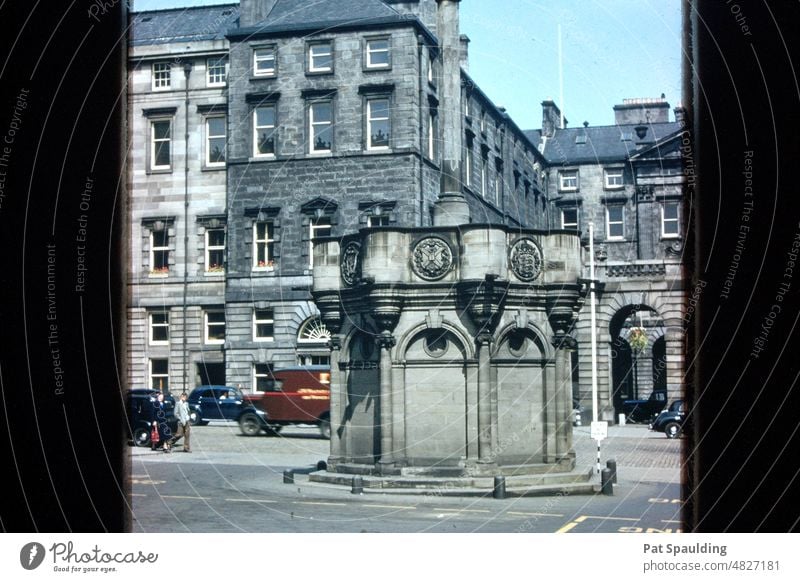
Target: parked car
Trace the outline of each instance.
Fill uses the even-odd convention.
[[[238,421],[244,410],[252,408],[249,402],[246,402],[244,396],[240,390],[234,387],[219,385],[205,385],[196,387],[187,397],[187,401],[190,411],[190,420],[192,424],[205,425],[212,420]]]
[[[330,368],[326,366],[305,366],[276,370],[273,374],[273,378],[266,383],[265,390],[245,397],[257,410],[242,415],[239,421],[241,432],[248,436],[254,436],[263,431],[269,434],[277,434],[285,425],[310,424],[317,425],[323,438],[330,438]]]
[[[157,419],[155,404],[160,391],[156,389],[132,389],[127,391],[127,407],[130,436],[136,446],[146,447],[151,445],[150,435],[153,421]],[[174,415],[175,399],[167,392],[164,399],[167,424],[173,432],[177,430],[177,420]]]
[[[667,438],[676,438],[682,433],[685,420],[686,420],[686,413],[683,400],[676,400],[671,403],[669,407],[661,412],[649,426],[650,430],[660,432],[664,432]]]
[[[625,414],[626,422],[635,423],[649,423],[664,409],[667,403],[667,396],[665,391],[654,391],[647,400],[626,400],[623,402],[622,411]]]

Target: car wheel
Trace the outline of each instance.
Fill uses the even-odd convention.
[[[329,416],[326,415],[320,418],[319,430],[321,435],[324,439],[331,439],[331,428]]]
[[[680,435],[681,429],[681,425],[675,422],[670,422],[665,426],[664,431],[667,438],[675,438]]]
[[[240,431],[246,436],[257,436],[261,430],[261,423],[258,417],[252,413],[246,413],[239,420]]]
[[[150,430],[144,427],[141,427],[134,430],[134,445],[142,447],[146,447],[150,445]]]

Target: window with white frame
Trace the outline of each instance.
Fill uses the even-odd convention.
[[[299,328],[297,342],[300,343],[313,343],[324,344],[331,339],[331,334],[322,320],[317,316],[309,319]]]
[[[150,170],[167,170],[171,169],[171,138],[172,118],[167,119],[154,119],[150,121],[150,131],[151,135],[150,150]]]
[[[324,100],[309,103],[309,153],[326,153],[331,152],[333,145],[333,104],[332,100]]]
[[[561,228],[569,230],[578,230],[579,221],[578,208],[563,208],[561,211]]]
[[[171,88],[171,63],[167,62],[152,63],[152,90],[165,90]]]
[[[486,197],[488,190],[488,160],[486,156],[482,156],[481,160],[480,177],[480,184],[481,192],[480,192],[483,197]]]
[[[150,388],[159,390],[163,392],[169,389],[169,361],[165,358],[153,358],[149,360],[149,372]]]
[[[313,244],[314,240],[323,237],[331,236],[332,230],[330,217],[323,216],[319,218],[311,218],[309,225],[310,229],[309,236],[309,267],[313,269]]]
[[[367,150],[385,150],[389,148],[390,132],[390,102],[388,97],[375,97],[367,100]]]
[[[227,57],[212,57],[207,59],[207,87],[217,87],[226,85],[227,69]]]
[[[388,38],[378,38],[376,39],[367,39],[366,44],[366,68],[371,69],[384,69],[390,67],[390,44]]]
[[[149,313],[149,343],[152,345],[167,345],[169,342],[169,312],[165,311],[153,311]]]
[[[333,47],[329,40],[324,42],[308,43],[308,71],[313,73],[328,72],[333,72]]]
[[[564,191],[574,191],[578,190],[578,170],[563,170],[559,172],[559,190]]]
[[[606,206],[606,237],[610,240],[624,238],[624,206],[620,205]]]
[[[206,118],[206,165],[211,167],[218,166],[224,166],[226,161],[226,116],[210,116]]]
[[[438,110],[434,107],[429,107],[428,124],[428,157],[433,161],[437,161],[437,124]]]
[[[275,104],[269,104],[256,107],[253,112],[253,126],[254,130],[253,139],[253,157],[274,157],[276,150],[276,117],[277,109]]]
[[[226,232],[222,226],[217,228],[206,228],[205,233],[205,269],[207,273],[224,273],[225,245]]]
[[[661,209],[661,229],[663,238],[676,238],[680,236],[679,202],[675,201],[662,202]]]
[[[316,354],[298,354],[298,365],[303,366],[330,366],[330,356],[326,355]]]
[[[624,187],[623,176],[623,168],[609,168],[604,170],[605,182],[605,189],[615,189]]]
[[[274,313],[272,308],[255,308],[253,311],[253,337],[254,341],[274,341]]]
[[[163,227],[159,230],[152,230],[150,234],[150,271],[151,275],[167,275],[169,271],[170,239],[168,228]]]
[[[472,144],[468,141],[465,149],[464,168],[464,182],[466,186],[471,186],[472,170],[472,155],[473,157]]]
[[[204,340],[206,344],[223,344],[225,340],[225,331],[226,323],[224,310],[206,310],[204,313]]]
[[[276,73],[276,49],[274,46],[264,47],[253,49],[253,76],[274,76]]]
[[[389,226],[389,215],[384,213],[376,215],[371,214],[367,216],[367,227]]]
[[[494,200],[496,204],[499,204],[502,199],[503,193],[503,168],[501,160],[497,160],[496,167],[496,171],[494,177]]]
[[[254,391],[259,392],[279,391],[281,383],[274,379],[272,365],[267,363],[254,363],[253,366],[254,381],[253,383]]]
[[[261,221],[253,223],[253,270],[273,270],[273,250],[274,241],[273,236],[273,226],[271,222],[267,221]]]

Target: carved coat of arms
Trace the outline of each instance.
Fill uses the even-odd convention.
[[[414,249],[413,253],[412,266],[415,273],[422,278],[428,280],[434,280],[442,278],[450,269],[453,263],[453,256],[450,247],[444,240],[434,237],[429,237],[418,242]]]
[[[359,258],[360,254],[360,244],[356,242],[351,242],[346,245],[342,251],[340,263],[340,270],[342,279],[347,286],[352,286],[357,282],[360,277],[360,273],[361,267]]]
[[[509,254],[509,262],[512,270],[518,279],[527,282],[532,281],[537,278],[541,271],[543,262],[541,251],[536,243],[531,239],[524,238],[517,241],[512,247]]]

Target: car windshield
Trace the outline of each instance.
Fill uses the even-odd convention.
[[[682,412],[683,410],[683,401],[681,400],[676,400],[670,405],[669,410],[672,412]]]

